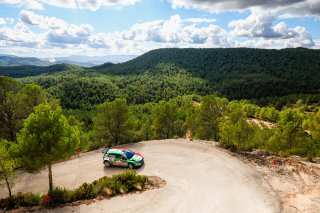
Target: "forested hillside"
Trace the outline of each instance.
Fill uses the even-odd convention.
[[[151,102],[158,102],[162,100],[167,100],[181,95],[192,94],[201,94],[199,95],[209,94],[214,92],[213,87],[205,80],[192,76],[184,70],[168,65],[161,64],[156,67],[157,73],[152,73],[146,72],[140,75],[136,75],[132,74],[115,76],[98,74],[89,71],[81,70],[75,67],[69,71],[59,72],[49,75],[44,75],[21,78],[20,81],[25,84],[34,82],[45,88],[53,98],[60,99],[63,108],[74,109],[91,109],[94,105],[102,103],[107,100],[111,101],[117,98],[125,98],[129,104],[141,104]]]
[[[33,57],[21,57],[10,55],[1,55],[0,53],[0,66],[11,66],[28,65],[43,66],[47,66],[52,64],[52,63]]]
[[[300,99],[314,103],[320,100],[319,92],[320,86],[320,51],[302,48],[274,50],[239,48],[226,49],[172,49],[160,49],[151,51],[133,60],[120,64],[106,63],[100,66],[89,68],[65,64],[52,65],[47,67],[35,66],[18,66],[0,67],[0,75],[18,78],[20,82],[25,83],[35,82],[47,90],[52,98],[60,99],[63,108],[74,109],[91,109],[94,105],[102,103],[106,100],[112,101],[117,98],[125,98],[129,104],[141,104],[166,100],[182,95],[192,94],[205,95],[215,93],[230,99],[256,99],[252,102],[263,106],[271,104],[279,109],[286,105],[294,104]],[[287,96],[281,99],[273,97]]]
[[[30,76],[35,76],[47,74],[47,75],[53,73],[65,71],[73,69],[83,70],[84,68],[75,65],[67,64],[54,64],[56,65],[44,66],[25,65],[15,66],[0,66],[0,76],[6,76],[16,78],[20,78]]]
[[[96,71],[107,74],[125,75],[128,74],[139,74],[143,73],[147,70],[152,73],[157,72],[156,66],[161,63],[174,65],[185,70],[192,75],[205,79],[216,85],[217,91],[231,99],[252,98],[258,98],[266,96],[278,96],[293,93],[316,93],[320,88],[320,51],[301,48],[276,50],[238,48],[200,49],[185,49],[171,48],[169,49],[160,49],[151,51],[133,60],[121,64],[113,65],[107,64],[92,68]]]

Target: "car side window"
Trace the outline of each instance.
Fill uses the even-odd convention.
[[[120,159],[121,157],[121,155],[117,154],[115,154],[115,158]]]
[[[111,158],[115,158],[115,155],[109,154],[108,157]]]

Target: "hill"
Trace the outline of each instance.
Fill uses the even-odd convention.
[[[25,65],[15,66],[0,66],[0,76],[6,76],[16,78],[20,78],[30,76],[36,76],[40,75],[56,73],[56,72],[60,72],[77,68],[78,69],[83,69],[80,67],[75,65],[67,64],[54,64],[56,65],[44,66]]]
[[[173,48],[163,49],[153,50],[127,62],[111,66],[107,64],[91,68],[95,71],[106,74],[117,75],[141,74],[147,71],[152,73],[157,72],[156,68],[158,64],[169,64],[183,69],[192,75],[207,80],[216,86],[217,91],[231,99],[252,98],[258,98],[268,96],[278,96],[295,93],[315,93],[319,92],[320,86],[320,50],[314,50],[302,48],[275,50],[240,48],[195,49],[191,48],[184,49]]]
[[[42,66],[48,66],[53,64],[47,61],[41,60],[37,58],[33,57],[21,57],[10,55],[0,55],[0,66],[14,66],[25,65]]]

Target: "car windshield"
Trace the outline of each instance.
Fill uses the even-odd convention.
[[[127,159],[131,159],[135,154],[135,153],[129,150],[125,150],[124,152],[127,158]]]

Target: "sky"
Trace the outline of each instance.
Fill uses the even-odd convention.
[[[301,47],[316,49],[320,49],[320,0],[243,0],[239,1],[231,0],[0,0],[0,54],[8,54],[22,56],[45,58],[50,58],[74,55],[99,56],[112,55],[139,55],[153,49],[171,47],[188,48],[209,48],[244,47],[274,49]]]

